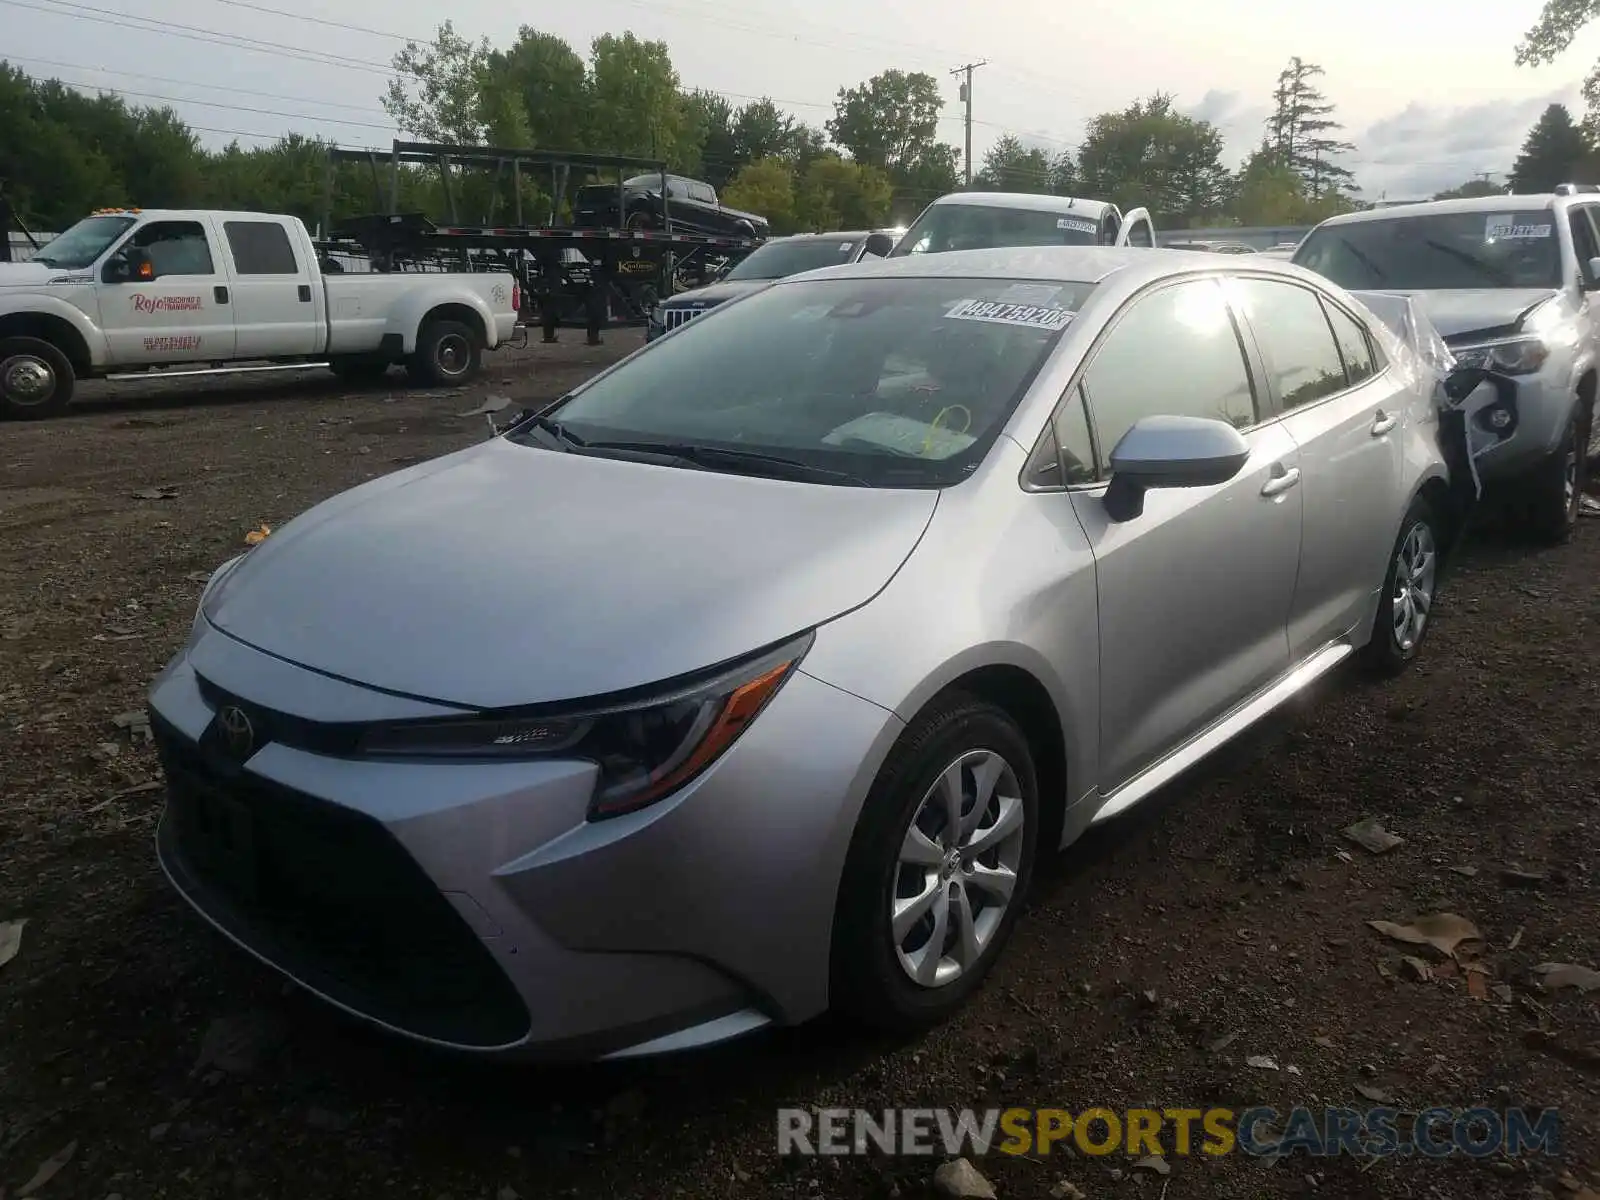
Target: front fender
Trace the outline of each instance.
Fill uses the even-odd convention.
[[[439,283],[416,289],[402,297],[390,310],[385,326],[385,335],[396,335],[401,339],[403,354],[414,354],[423,320],[435,310],[443,307],[458,306],[469,310],[476,315],[483,329],[486,349],[495,349],[501,341],[496,315],[487,302],[471,288],[462,283]],[[514,281],[510,275],[478,275],[475,279],[500,281],[509,297]]]
[[[109,350],[104,333],[84,311],[61,297],[42,290],[6,290],[0,293],[0,324],[13,317],[44,316],[56,319],[69,325],[87,348],[89,362],[96,369],[106,367],[109,359]],[[69,358],[77,357],[69,352]]]

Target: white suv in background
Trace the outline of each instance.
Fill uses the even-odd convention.
[[[1514,385],[1501,400],[1475,415],[1481,431],[1499,439],[1477,461],[1486,484],[1517,504],[1522,526],[1541,541],[1564,541],[1574,529],[1591,454],[1600,338],[1600,189],[1564,185],[1551,195],[1509,195],[1431,202],[1333,217],[1315,228],[1301,243],[1292,260],[1348,289],[1405,293],[1415,296],[1461,365],[1484,367]]]

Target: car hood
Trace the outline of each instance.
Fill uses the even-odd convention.
[[[52,279],[68,275],[73,273],[60,268],[54,268],[32,262],[0,263],[0,288],[9,287],[30,287],[44,284]]]
[[[661,308],[695,308],[708,307],[760,291],[772,286],[777,280],[741,280],[717,282],[681,293],[662,303]]]
[[[1515,324],[1519,317],[1537,304],[1558,294],[1555,289],[1508,289],[1465,289],[1408,291],[1400,294],[1413,295],[1442,336],[1448,339],[1475,332],[1493,330]]]
[[[937,492],[824,486],[635,463],[539,449],[497,439],[377,480],[320,504],[273,533],[222,580],[205,602],[205,616],[216,628],[259,650],[349,681],[429,700],[482,709],[573,700],[655,683],[737,658],[860,606],[885,586],[916,546],[937,504]]]

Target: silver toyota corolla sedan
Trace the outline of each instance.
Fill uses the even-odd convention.
[[[1038,858],[1135,803],[1351,655],[1395,671],[1419,652],[1452,529],[1432,384],[1407,346],[1348,293],[1287,263],[1149,249],[1057,248],[962,252],[875,261],[792,278],[680,328],[485,444],[375,480],[315,507],[218,571],[205,590],[189,640],[151,689],[152,720],[170,787],[157,850],[172,884],[223,934],[329,1002],[414,1039],[489,1054],[603,1059],[698,1046],[837,1007],[880,1025],[917,1028],[948,1015],[977,987],[1006,942]]]

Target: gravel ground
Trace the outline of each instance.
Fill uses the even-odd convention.
[[[321,378],[92,386],[65,420],[0,425],[0,922],[26,920],[18,953],[0,967],[0,1197],[415,1197],[481,1200],[554,1196],[859,1198],[927,1195],[936,1162],[917,1158],[781,1159],[774,1153],[777,1106],[1001,1105],[1147,1107],[1342,1105],[1560,1107],[1564,1158],[1441,1161],[1169,1156],[1165,1176],[1118,1156],[985,1157],[977,1164],[1004,1200],[1066,1196],[1167,1198],[1571,1196],[1600,1181],[1597,994],[1538,986],[1536,964],[1596,965],[1595,729],[1600,680],[1593,669],[1600,523],[1586,522],[1572,546],[1534,553],[1480,532],[1448,590],[1423,661],[1400,681],[1376,687],[1340,676],[1125,819],[1098,831],[1044,871],[1029,913],[990,985],[959,1019],[912,1045],[868,1040],[826,1021],[689,1058],[602,1069],[493,1069],[434,1056],[362,1030],[301,996],[221,942],[164,886],[151,849],[161,790],[151,749],[115,718],[141,708],[146,682],[183,639],[203,577],[262,523],[272,526],[362,480],[484,438],[483,397],[552,398],[638,340],[616,331],[596,350],[568,331],[562,345],[497,354],[481,386],[448,395],[382,387],[352,394]],[[1483,935],[1482,975],[1368,927],[1442,911],[1468,918]],[[1374,855],[1341,832],[1373,816],[1406,841]]]

